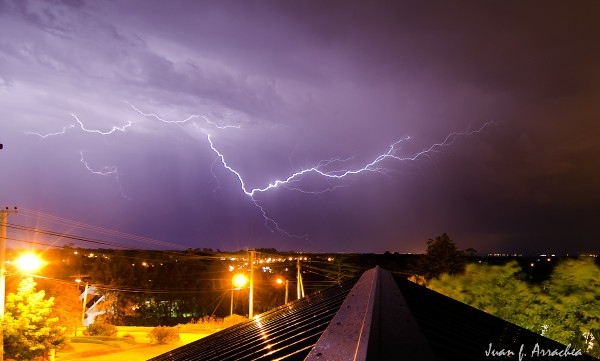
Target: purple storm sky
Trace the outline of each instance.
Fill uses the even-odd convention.
[[[480,252],[554,253],[597,252],[599,247],[600,193],[600,85],[600,2],[378,1],[40,1],[0,0],[0,144],[0,201],[3,206],[17,206],[26,211],[9,217],[8,222],[77,234],[83,231],[31,216],[40,212],[189,247],[229,250],[257,247],[307,251],[423,252],[427,240],[445,232],[463,248],[472,247]],[[394,146],[393,155],[411,158],[455,132],[471,132],[483,127],[482,131],[450,139],[454,142],[411,160],[386,158],[359,173],[332,179],[343,170],[359,170]],[[317,165],[325,175],[312,171],[252,197],[241,189],[240,176],[247,192]],[[64,240],[37,235],[35,241],[64,244]],[[88,233],[89,237],[126,242],[109,236]],[[156,248],[152,244],[130,242],[131,247]],[[13,232],[11,237],[32,239],[32,235]]]

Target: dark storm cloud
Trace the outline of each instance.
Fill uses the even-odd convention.
[[[186,1],[64,1],[0,1],[0,90],[3,179],[2,189],[14,189],[2,202],[194,247],[211,248],[271,247],[300,250],[421,251],[427,239],[447,231],[462,247],[473,247],[481,251],[592,251],[596,240],[592,225],[597,221],[599,145],[598,109],[600,48],[595,44],[597,3],[537,3],[431,2],[251,1],[218,3]],[[231,167],[239,171],[248,189],[259,187],[336,156],[346,160],[338,165],[356,170],[388,150],[390,145],[408,134],[412,138],[398,146],[407,157],[443,140],[451,131],[476,129],[489,120],[495,123],[480,133],[457,138],[455,143],[412,161],[382,163],[393,173],[363,173],[338,181],[312,175],[290,186],[316,191],[333,188],[331,192],[308,194],[278,187],[255,197],[268,216],[289,232],[310,237],[302,241],[268,229],[274,227],[241,189],[236,175],[225,169],[207,143],[207,133]],[[218,129],[229,124],[239,128]]]

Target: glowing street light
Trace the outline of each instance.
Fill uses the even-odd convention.
[[[85,313],[86,309],[87,297],[88,292],[89,282],[85,282],[85,285],[84,292],[82,296],[82,313],[81,318],[82,324],[84,327],[86,326],[85,321]],[[78,278],[74,281],[78,284],[83,282],[82,278]],[[87,277],[89,276],[84,276]],[[79,290],[79,285],[78,288]]]
[[[29,254],[24,254],[17,258],[14,262],[19,269],[27,273],[33,273],[44,266],[46,262],[36,255],[32,253],[27,253]]]
[[[233,314],[233,292],[234,290],[238,290],[242,288],[247,284],[248,280],[248,279],[245,275],[241,274],[235,274],[232,279],[231,298],[230,312],[230,316],[234,315]]]
[[[232,285],[236,288],[243,288],[246,284],[248,281],[247,277],[245,275],[241,274],[237,274],[233,276],[232,281]]]
[[[281,278],[277,278],[275,282],[279,285],[281,285],[285,283],[285,297],[284,304],[287,304],[288,302],[288,294],[289,284],[289,280],[285,280]]]

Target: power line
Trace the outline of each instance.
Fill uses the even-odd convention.
[[[46,221],[84,230],[91,231],[103,234],[139,242],[162,246],[166,246],[184,250],[188,248],[179,244],[178,244],[136,235],[108,228],[88,224],[78,221],[68,219],[53,215],[26,209],[21,209],[23,215],[38,220]]]
[[[13,229],[31,232],[41,234],[63,238],[71,240],[96,244],[101,245],[110,246],[115,248],[124,249],[128,248],[116,243],[94,239],[62,233],[53,231],[45,230],[37,228],[12,224],[7,224],[7,227]]]
[[[131,293],[161,294],[186,294],[193,293],[197,294],[202,293],[211,293],[222,292],[224,289],[197,289],[187,290],[161,289],[155,290],[132,287],[116,286],[107,285],[95,283],[91,283],[90,285],[98,289]],[[73,282],[56,278],[49,277],[37,275],[28,275],[28,276],[36,278],[49,280],[67,284],[73,285]]]
[[[57,237],[62,239],[73,240],[80,242],[84,242],[104,246],[109,246],[120,250],[129,251],[137,251],[141,250],[113,242],[64,233],[26,226],[14,224],[7,224],[7,228],[50,236]],[[200,255],[181,252],[168,250],[150,250],[144,249],[144,251],[157,253],[192,259],[202,259],[221,260],[224,255]],[[30,241],[24,241],[16,239],[15,240],[33,244],[47,245],[49,246],[61,248],[67,248],[67,246],[61,246],[38,242]]]

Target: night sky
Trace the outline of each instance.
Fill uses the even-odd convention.
[[[0,204],[23,209],[8,222],[120,242],[136,248],[156,248],[152,242],[135,242],[44,221],[36,211],[187,247],[229,250],[262,247],[311,252],[423,252],[428,239],[447,232],[460,248],[474,247],[479,253],[498,252],[543,253],[598,252],[600,215],[600,2],[528,1],[524,2],[370,1],[42,1],[0,0],[0,144]],[[10,237],[65,245],[66,240],[11,231]],[[250,192],[289,179],[268,190]]]

